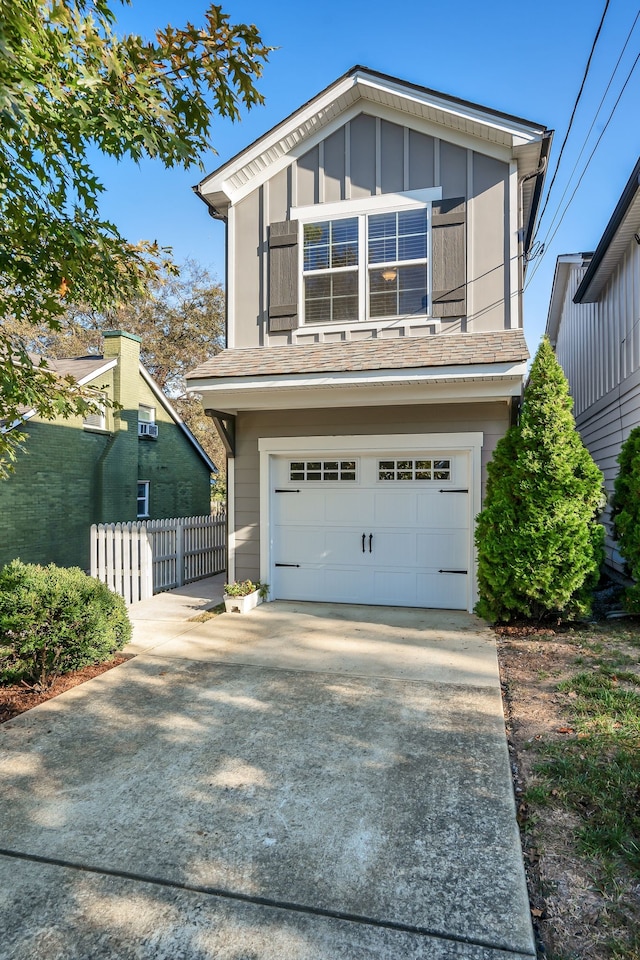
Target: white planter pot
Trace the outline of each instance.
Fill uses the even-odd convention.
[[[263,601],[257,590],[245,596],[235,597],[224,596],[225,609],[227,613],[247,613]]]

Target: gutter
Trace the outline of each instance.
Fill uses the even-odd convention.
[[[540,162],[538,169],[532,173],[526,175],[519,181],[520,193],[520,204],[522,209],[522,189],[525,182],[535,177],[536,179],[527,229],[523,243],[523,254],[526,258],[531,246],[538,213],[546,170],[553,137],[553,131],[545,131],[541,141]]]

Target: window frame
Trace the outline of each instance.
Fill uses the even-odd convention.
[[[432,203],[442,198],[442,187],[388,194],[296,208],[291,209],[291,219],[297,219],[299,226],[299,272],[300,278],[298,312],[301,326],[309,330],[340,327],[356,327],[364,323],[381,324],[414,320],[418,322],[434,322],[432,315]],[[403,313],[372,317],[370,310],[370,270],[387,264],[370,265],[368,257],[368,216],[397,212],[425,209],[427,219],[427,250],[426,254],[427,276],[427,308],[425,313]],[[333,275],[351,268],[328,268],[318,271],[304,269],[304,227],[310,224],[350,218],[358,218],[358,315],[356,320],[341,320],[307,321],[305,307],[305,281],[308,276],[319,275]],[[399,261],[400,266],[416,265],[416,261]],[[425,258],[420,258],[419,263],[423,263]]]
[[[150,516],[150,480],[137,480],[137,519],[148,519]],[[140,486],[144,486],[145,489],[143,498],[140,497]],[[141,500],[145,509],[143,513],[140,510]]]
[[[147,423],[156,424],[156,407],[146,404],[138,403],[138,423]],[[145,419],[141,418],[140,414],[142,410],[149,411],[149,419]]]

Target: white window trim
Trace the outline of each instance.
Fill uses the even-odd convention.
[[[139,512],[140,498],[141,497],[137,496],[137,519],[149,519],[150,495],[150,480],[137,480],[137,485],[144,484],[146,489],[145,492],[144,505],[146,509],[144,513]]]
[[[474,540],[475,518],[481,510],[481,454],[483,443],[483,432],[442,434],[404,434],[341,436],[281,437],[258,438],[260,465],[260,577],[262,582],[273,583],[272,549],[273,539],[270,524],[273,511],[272,476],[272,457],[279,456],[297,458],[327,456],[335,457],[342,455],[351,459],[360,455],[385,455],[430,451],[446,453],[451,452],[466,453],[469,459],[469,480],[468,515],[469,527],[467,609],[471,613],[477,600],[476,570],[477,566]]]
[[[106,401],[106,396],[103,401],[98,401],[98,410],[91,414],[87,414],[85,418],[83,418],[83,429],[89,432],[109,432],[107,428]],[[85,419],[89,416],[100,416],[100,423],[87,423]]]
[[[290,213],[291,220],[298,220],[299,276],[303,279],[299,286],[298,314],[301,319],[300,328],[314,331],[339,328],[354,330],[363,324],[373,324],[377,327],[402,322],[431,322],[432,253],[431,203],[442,198],[442,186],[424,189],[335,202],[293,207]],[[361,259],[361,253],[367,250],[367,216],[380,213],[423,208],[427,209],[427,271],[428,306],[426,314],[402,314],[371,318],[369,314],[369,274],[370,266],[367,258]],[[324,323],[307,323],[305,316],[305,290],[304,277],[316,271],[304,271],[304,224],[358,217],[358,239],[359,261],[357,268],[358,274],[358,321],[328,321]],[[336,268],[334,272],[353,272],[353,268]],[[401,265],[411,265],[412,261],[403,261]]]
[[[155,424],[156,422],[156,407],[149,404],[142,404],[142,403],[138,405],[138,422],[141,422]],[[149,412],[149,419],[145,420],[141,419],[140,414],[140,410],[145,410]]]

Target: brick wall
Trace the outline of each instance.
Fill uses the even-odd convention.
[[[150,480],[150,517],[155,518],[209,514],[210,504],[210,472],[186,436],[162,406],[139,372],[139,340],[128,335],[111,335],[105,339],[105,357],[118,356],[119,364],[100,379],[99,385],[122,403],[122,411],[107,413],[107,431],[85,431],[80,417],[51,423],[32,418],[23,428],[29,437],[10,478],[0,482],[0,566],[19,556],[23,561],[89,568],[89,536],[92,522],[123,522],[137,519],[137,480]],[[138,404],[154,405],[159,433],[158,440],[138,440]]]

